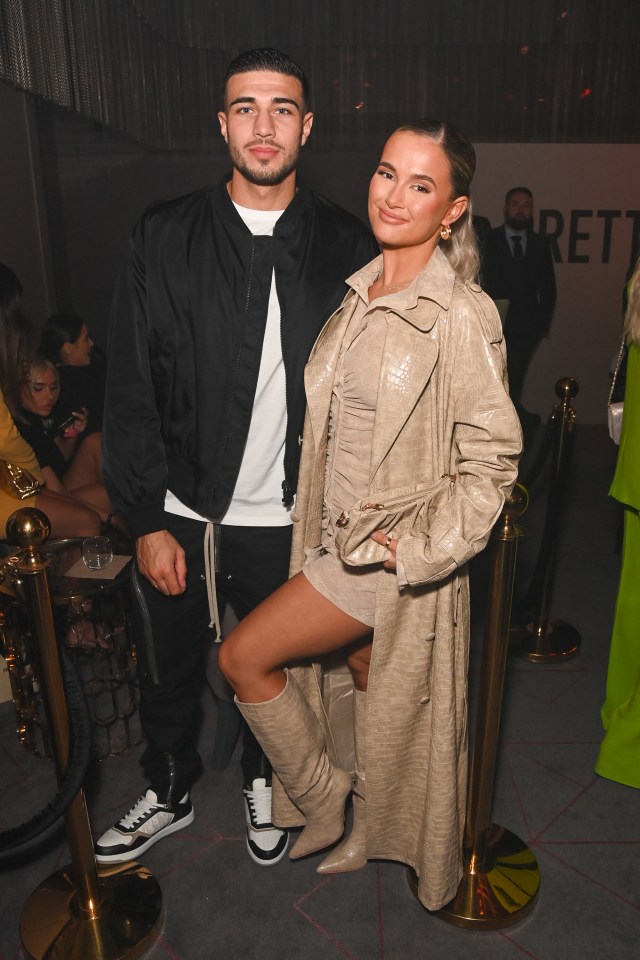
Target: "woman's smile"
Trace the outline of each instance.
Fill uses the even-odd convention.
[[[390,224],[398,223],[397,224],[405,223],[407,219],[393,213],[387,209],[383,206],[379,206],[378,209],[379,215],[382,220]]]

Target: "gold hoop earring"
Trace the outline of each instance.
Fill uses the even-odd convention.
[[[451,237],[452,231],[450,225],[446,224],[442,224],[440,230],[440,236],[443,241],[448,241]]]

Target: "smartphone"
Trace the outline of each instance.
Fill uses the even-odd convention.
[[[63,435],[66,429],[74,424],[76,417],[72,415],[66,419],[58,426],[57,431],[58,434]]]

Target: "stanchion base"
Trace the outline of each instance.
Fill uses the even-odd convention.
[[[571,625],[563,621],[554,621],[548,625],[546,634],[540,637],[533,634],[533,625],[529,624],[524,628],[510,631],[510,644],[509,651],[517,657],[536,663],[548,663],[566,660],[575,656],[579,651],[581,643],[581,637],[578,631]]]
[[[51,875],[30,895],[23,909],[20,922],[20,931],[23,947],[31,960],[138,960],[154,945],[162,927],[163,914],[161,889],[152,874],[138,863],[128,863],[100,870],[100,885],[102,901],[94,912],[85,911],[78,903],[77,889],[69,866]]]
[[[478,930],[495,930],[510,926],[521,921],[534,906],[540,885],[540,871],[534,854],[519,837],[502,827],[494,825],[490,828],[487,850],[493,864],[489,870],[472,873],[466,869],[454,900],[433,915],[439,919],[462,928]],[[417,896],[417,879],[415,873],[409,870],[409,884]]]

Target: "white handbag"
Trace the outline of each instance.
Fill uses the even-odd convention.
[[[608,407],[608,423],[609,435],[614,442],[619,446],[621,436],[624,402],[609,402]]]

